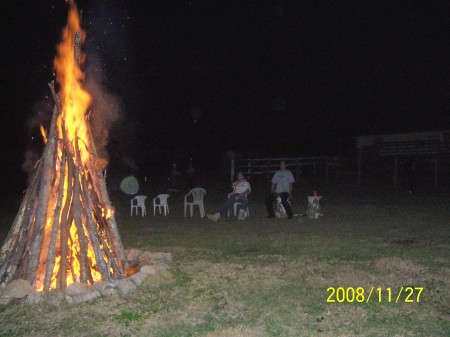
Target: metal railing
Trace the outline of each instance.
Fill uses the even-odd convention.
[[[373,145],[361,147],[358,152],[358,183],[362,182],[362,174],[363,168],[371,165],[382,164],[387,165],[391,170],[394,188],[398,188],[399,182],[400,160],[405,156],[408,150],[413,159],[420,164],[420,174],[425,175],[430,174],[434,176],[434,187],[438,188],[439,176],[449,172],[449,168],[450,150],[447,142],[434,139],[432,140],[423,140],[387,142],[374,143]]]
[[[382,157],[390,157],[403,156],[409,150],[412,155],[417,156],[421,156],[442,154],[449,153],[450,149],[448,148],[447,144],[439,140],[419,140],[417,141],[386,142],[382,142],[378,144],[374,144],[370,146],[364,146],[359,150],[361,154],[366,155],[371,155],[376,154]]]
[[[261,175],[269,177],[272,176],[275,171],[279,169],[280,163],[281,161],[285,161],[288,165],[288,169],[294,173],[297,179],[306,171],[313,175],[324,174],[327,183],[329,180],[330,170],[342,167],[341,159],[338,157],[329,157],[321,156],[319,157],[298,157],[251,159],[235,159],[231,160],[231,169],[230,176],[232,181],[235,177],[235,174],[240,171],[247,175],[252,179],[254,176]]]

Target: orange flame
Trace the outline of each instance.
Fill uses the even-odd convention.
[[[57,74],[56,79],[60,86],[60,93],[61,113],[58,117],[57,124],[58,138],[70,141],[73,149],[78,148],[81,158],[74,158],[75,165],[79,166],[81,171],[85,170],[94,160],[90,149],[93,145],[90,142],[89,126],[85,117],[86,112],[91,102],[91,95],[82,87],[85,76],[80,67],[84,60],[84,55],[80,48],[85,38],[85,32],[81,28],[77,7],[71,0],[68,16],[67,26],[63,29],[61,41],[57,47],[57,55],[54,61],[54,65]],[[68,286],[74,282],[79,282],[80,268],[80,237],[88,237],[89,230],[86,218],[82,217],[83,224],[77,228],[74,220],[68,224],[68,242],[57,241],[55,252],[56,252],[51,280],[50,289],[57,288],[57,279],[60,272],[61,264],[61,248],[64,244],[69,246],[67,259],[68,263],[66,281]],[[62,143],[59,143],[57,161],[55,170],[56,174],[55,181],[47,208],[47,219],[45,227],[44,237],[35,284],[36,290],[44,290],[45,263],[49,250],[54,211],[57,203],[60,176],[63,172],[67,176],[67,167],[61,168],[62,155]],[[97,267],[94,250],[89,240],[86,257],[90,270],[91,282],[101,280],[102,276]],[[67,177],[63,184],[64,196],[62,204],[67,203],[69,182]],[[113,214],[113,209],[102,209],[102,219],[109,219]],[[42,126],[41,131],[45,142],[47,142],[47,134]],[[78,44],[75,43],[75,36],[79,37]],[[59,228],[57,237],[60,238],[61,229]],[[58,219],[59,223],[64,219]],[[101,234],[106,241],[105,235]]]
[[[73,142],[77,136],[80,140],[79,145],[82,158],[84,164],[89,158],[89,152],[87,148],[89,141],[88,129],[85,118],[85,113],[91,102],[91,97],[81,84],[85,77],[79,66],[84,62],[84,55],[79,47],[75,49],[75,44],[74,37],[79,34],[79,46],[83,44],[86,33],[81,29],[78,11],[76,5],[71,3],[68,17],[68,22],[62,34],[62,40],[57,47],[58,54],[54,61],[54,66],[57,73],[57,81],[61,87],[61,103],[62,113],[58,120],[58,128],[61,133],[63,120],[64,121],[68,138]],[[60,133],[59,137],[62,138]]]
[[[47,132],[42,124],[40,126],[40,131],[43,138],[44,144],[46,144],[48,140]]]
[[[102,215],[105,219],[109,219],[113,216],[114,212],[114,209],[108,208],[102,208]]]

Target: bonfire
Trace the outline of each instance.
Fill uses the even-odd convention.
[[[69,285],[76,282],[90,284],[102,280],[110,282],[124,277],[127,263],[102,171],[107,164],[106,159],[98,157],[86,113],[93,99],[83,86],[84,74],[81,67],[85,57],[81,49],[86,34],[81,28],[77,7],[72,1],[69,8],[68,22],[63,31],[54,62],[57,84],[49,83],[55,103],[50,125],[46,131],[42,128],[45,145],[43,153],[35,168],[33,177],[21,204],[20,208],[0,252],[0,290],[13,279],[26,279],[36,291],[63,290]]]

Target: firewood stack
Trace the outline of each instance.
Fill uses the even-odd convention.
[[[63,74],[57,74],[60,91],[56,94],[53,82],[49,84],[55,103],[45,146],[42,156],[36,165],[33,177],[21,204],[20,208],[7,237],[0,250],[0,292],[12,279],[26,279],[37,291],[47,291],[53,289],[63,290],[70,284],[75,282],[92,284],[97,281],[113,281],[124,277],[127,266],[125,255],[109,198],[102,170],[105,166],[104,159],[98,157],[84,108],[90,101],[90,96],[82,89],[81,84],[84,77],[78,66],[82,57],[79,45],[84,35],[80,35],[78,14],[75,4],[71,2],[68,23],[63,35],[63,40],[58,47],[59,54],[55,61],[55,68]],[[61,64],[67,69],[59,70],[57,63],[63,57]],[[74,114],[71,109],[80,106],[84,107]],[[83,99],[83,105],[76,101]]]
[[[83,162],[80,151],[81,139],[68,139],[65,131],[59,139],[56,120],[61,112],[52,82],[50,86],[56,102],[46,144],[41,158],[36,166],[33,178],[8,235],[0,251],[0,290],[11,280],[19,278],[28,280],[38,290],[48,290],[53,288],[64,290],[70,282],[92,283],[100,278],[109,281],[123,277],[126,267],[126,259],[101,169],[96,168],[97,158],[92,136],[90,140],[91,147],[86,148],[89,153],[90,160]],[[63,125],[60,130],[66,130]]]

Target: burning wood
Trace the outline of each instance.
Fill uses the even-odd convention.
[[[100,280],[110,281],[124,277],[127,266],[124,251],[102,173],[107,164],[107,159],[98,157],[85,113],[92,99],[82,86],[84,75],[79,66],[84,58],[80,47],[84,40],[85,35],[80,26],[76,5],[71,2],[68,19],[68,23],[63,32],[62,40],[58,47],[58,54],[54,61],[60,91],[57,95],[53,82],[49,84],[55,101],[55,105],[49,129],[44,134],[45,147],[42,156],[35,169],[34,176],[23,200],[18,213],[0,252],[0,290],[11,280],[21,278],[28,280],[36,290],[64,289],[73,282],[90,283]]]

